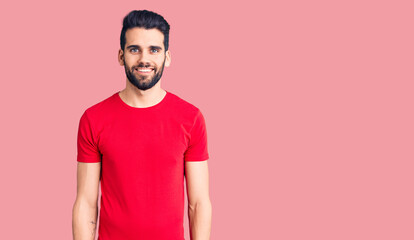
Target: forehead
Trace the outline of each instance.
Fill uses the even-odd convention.
[[[126,40],[126,47],[129,45],[139,45],[144,47],[152,45],[157,45],[161,47],[163,47],[164,36],[162,32],[157,29],[147,29],[136,27],[134,28],[128,29],[125,34]]]

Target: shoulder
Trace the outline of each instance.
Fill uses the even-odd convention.
[[[200,113],[200,109],[192,103],[191,103],[187,100],[173,93],[169,92],[170,96],[170,102],[173,106],[176,111],[178,111],[182,114],[189,115],[193,117],[194,117]]]
[[[93,119],[102,117],[108,114],[108,112],[110,112],[113,106],[114,98],[115,98],[117,93],[115,93],[110,96],[100,100],[94,104],[92,105],[91,105],[85,109],[83,114],[89,116],[87,117]]]

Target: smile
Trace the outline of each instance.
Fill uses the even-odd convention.
[[[135,71],[138,71],[140,73],[149,73],[153,71],[153,69],[151,68],[135,68]]]

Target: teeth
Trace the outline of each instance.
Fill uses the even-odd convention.
[[[138,71],[143,72],[149,72],[153,70],[151,69],[137,69]]]

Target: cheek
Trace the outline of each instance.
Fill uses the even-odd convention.
[[[125,67],[131,71],[133,70],[132,67],[133,69],[133,65],[129,64],[127,63],[129,62],[124,61]]]

